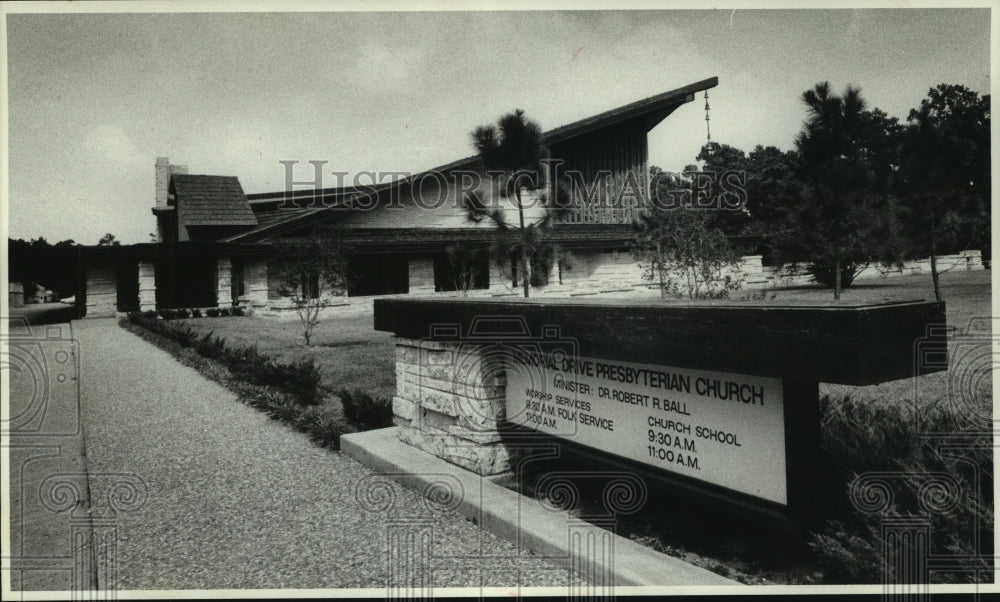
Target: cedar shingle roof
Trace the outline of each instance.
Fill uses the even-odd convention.
[[[171,185],[175,195],[179,221],[186,226],[256,226],[258,222],[248,203],[246,196],[236,176],[222,176],[175,174],[171,178]]]

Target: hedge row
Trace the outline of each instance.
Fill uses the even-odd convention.
[[[320,446],[335,450],[340,450],[340,436],[355,430],[343,417],[330,412],[327,406],[303,406],[288,394],[274,388],[249,383],[236,376],[220,363],[197,353],[193,347],[185,347],[175,340],[170,340],[142,325],[123,320],[122,327],[170,353],[182,364],[194,368],[206,377],[225,386],[234,392],[243,403],[263,412],[273,419],[288,423]]]
[[[189,326],[170,324],[144,313],[128,313],[128,320],[184,347],[192,348],[201,356],[221,362],[233,375],[250,383],[263,386],[271,386],[289,394],[301,405],[316,405],[322,401],[323,395],[320,386],[320,373],[312,359],[291,363],[280,363],[259,352],[256,346],[229,347],[224,340],[210,332],[201,336]]]
[[[245,313],[242,307],[234,307],[232,308],[209,308],[203,313],[199,308],[187,309],[175,309],[149,310],[138,314],[144,317],[155,320],[158,316],[165,320],[175,319],[198,318],[205,316],[210,317],[243,316]]]

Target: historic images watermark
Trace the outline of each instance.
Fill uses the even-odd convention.
[[[380,207],[389,210],[402,210],[410,204],[425,210],[436,210],[450,204],[453,209],[464,209],[464,198],[483,189],[497,190],[501,188],[533,190],[548,189],[545,193],[521,196],[522,208],[529,209],[547,203],[548,207],[569,210],[598,207],[609,210],[621,210],[640,206],[663,210],[684,209],[743,211],[748,198],[746,172],[736,170],[718,171],[707,170],[680,172],[661,171],[651,175],[639,174],[632,169],[618,175],[607,169],[589,173],[576,169],[563,169],[563,160],[545,159],[544,163],[548,174],[546,183],[536,172],[524,171],[509,173],[494,170],[454,169],[446,171],[432,170],[416,173],[401,171],[325,171],[328,160],[307,160],[312,167],[311,179],[296,179],[295,170],[299,160],[282,160],[285,187],[279,208],[323,208],[358,211],[367,211]]]
[[[10,414],[2,423],[3,446],[10,463],[9,481],[10,553],[2,558],[2,568],[13,592],[68,592],[72,599],[115,599],[118,586],[120,525],[123,513],[134,512],[146,505],[148,485],[136,474],[87,471],[83,457],[79,382],[81,347],[66,324],[30,327],[25,319],[2,319],[9,325],[0,345],[0,363],[10,386]]]
[[[357,481],[354,498],[363,512],[376,516],[385,526],[384,550],[386,565],[385,582],[388,599],[430,599],[453,579],[476,575],[480,591],[504,583],[502,589],[519,593],[532,585],[531,573],[552,572],[564,575],[569,599],[613,598],[615,594],[615,564],[616,516],[635,513],[649,501],[645,483],[638,475],[625,471],[550,471],[535,479],[531,464],[560,456],[559,445],[522,449],[512,470],[517,487],[523,490],[531,479],[535,497],[516,495],[516,511],[503,513],[516,518],[516,523],[508,526],[515,551],[511,554],[480,551],[460,554],[443,541],[442,523],[447,514],[460,512],[477,524],[489,524],[504,520],[490,509],[490,487],[498,487],[482,475],[477,487],[467,488],[455,476],[444,473],[398,473],[370,474]],[[544,521],[562,521],[567,545],[562,552],[538,552],[537,541],[529,541],[537,530],[529,525],[540,515]],[[572,515],[583,495],[580,484],[586,480],[601,490],[599,505],[589,504],[587,514]],[[399,481],[424,483],[418,492],[423,504],[415,505],[399,498],[410,494]],[[539,559],[549,561],[551,568],[539,568]]]
[[[918,434],[922,447],[949,469],[939,471],[908,469],[866,472],[856,476],[850,487],[850,500],[856,511],[874,518],[878,527],[884,593],[886,597],[929,595],[934,573],[960,573],[973,583],[991,582],[998,556],[992,553],[992,543],[983,538],[993,518],[993,508],[983,505],[984,495],[992,480],[995,440],[1000,431],[993,409],[991,390],[993,372],[998,366],[994,317],[973,317],[962,327],[929,324],[926,336],[914,342],[914,374],[944,369],[943,383],[914,378],[912,428]],[[946,528],[949,522],[962,522],[972,527],[965,535],[969,541],[953,541],[949,550],[935,544],[936,530]],[[947,350],[933,340],[942,334],[947,336]]]

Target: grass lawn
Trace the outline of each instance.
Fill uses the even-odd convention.
[[[391,397],[395,392],[395,354],[392,334],[374,331],[372,316],[325,319],[314,330],[311,346],[305,345],[298,321],[282,321],[252,317],[222,317],[179,320],[201,333],[212,331],[232,345],[257,345],[261,352],[283,362],[297,361],[313,357],[322,374],[322,385],[332,390],[343,388],[361,388],[375,395]]]

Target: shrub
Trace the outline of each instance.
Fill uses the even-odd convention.
[[[919,415],[911,405],[855,402],[849,396],[836,400],[824,395],[819,401],[823,428],[822,449],[826,464],[822,469],[825,490],[816,492],[816,498],[825,500],[826,524],[809,542],[825,573],[825,582],[876,583],[895,569],[883,561],[881,549],[881,523],[884,516],[865,514],[854,508],[850,500],[850,487],[856,476],[868,472],[883,473],[891,483],[894,494],[886,515],[916,516],[922,513],[919,501],[924,481],[919,477],[929,474],[948,474],[956,478],[961,492],[957,506],[950,511],[930,514],[931,525],[928,549],[931,553],[948,553],[958,560],[954,572],[936,571],[932,578],[938,582],[966,581],[974,578],[976,570],[990,570],[977,542],[993,542],[992,477],[992,449],[988,446],[967,446],[944,452],[924,434],[955,432],[953,411],[937,406],[923,408]]]
[[[221,308],[219,311],[219,315],[222,316],[229,316],[231,311],[227,308]]]
[[[159,310],[159,315],[165,320],[174,319],[176,316],[176,311],[169,309]]]
[[[806,271],[812,276],[813,280],[825,287],[833,288],[835,284],[836,271],[833,264],[816,262],[806,266]],[[842,263],[841,270],[841,287],[846,288],[851,286],[854,280],[859,273],[869,266],[869,262],[847,260]]]
[[[220,310],[217,308],[208,308],[205,313],[209,317],[218,317],[220,314]]]
[[[200,309],[196,308],[195,308],[191,310],[191,316],[194,318],[200,318],[202,317],[202,313]]]
[[[235,316],[244,316],[244,309],[241,307],[237,306],[237,307],[232,308],[232,315]]]
[[[362,390],[356,389],[343,389],[337,393],[342,402],[345,418],[360,431],[377,429],[392,426],[392,400],[384,397],[374,397]]]
[[[185,309],[180,309],[176,311],[176,317],[181,319],[185,319],[189,317],[191,315],[189,310]]]
[[[224,340],[209,333],[200,337],[190,326],[172,326],[134,314],[129,314],[129,320],[185,347],[193,347],[201,356],[220,360],[234,376],[255,384],[274,387],[291,395],[297,403],[308,406],[320,403],[324,399],[320,387],[321,375],[313,359],[286,364],[276,362],[259,352],[255,345],[233,348],[227,347]]]
[[[235,348],[228,348],[223,351],[221,359],[237,377],[259,385],[275,387],[292,395],[299,404],[306,405],[317,405],[323,398],[320,388],[321,375],[313,360],[309,359],[287,364],[277,363],[259,352],[254,345]]]
[[[260,353],[256,346],[227,347],[224,340],[210,332],[200,336],[188,325],[171,325],[157,319],[138,312],[130,312],[126,321],[142,329],[131,327],[123,322],[124,326],[169,351],[186,365],[192,365],[211,378],[224,384],[238,394],[245,403],[269,414],[272,418],[288,422],[309,436],[311,440],[324,447],[339,449],[341,435],[352,430],[350,425],[342,418],[332,413],[329,406],[318,406],[324,398],[320,385],[320,372],[312,359],[287,364],[279,363]],[[190,346],[197,355],[182,350]]]
[[[156,319],[158,315],[157,310],[147,310],[138,315],[138,312],[134,312],[137,316],[141,316],[150,319]],[[130,314],[130,318],[131,316],[133,314]]]
[[[213,359],[218,359],[225,353],[225,340],[218,337],[213,337],[214,331],[206,334],[194,342],[195,349],[201,356]]]
[[[302,410],[301,406],[294,401],[283,395],[274,395],[268,397],[265,402],[265,410],[273,418],[295,424],[295,420]]]
[[[295,425],[298,430],[307,434],[312,441],[324,447],[340,449],[340,436],[351,431],[350,426],[341,418],[331,414],[328,408],[318,407],[302,408],[295,420]]]

